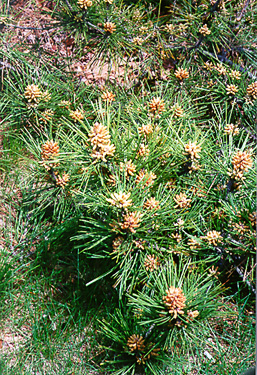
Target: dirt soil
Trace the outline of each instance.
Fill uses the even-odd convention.
[[[54,59],[58,56],[58,59],[65,61],[68,57],[72,60],[67,69],[72,70],[80,81],[88,85],[93,84],[104,87],[106,81],[115,82],[120,85],[129,87],[135,82],[138,72],[136,60],[131,58],[116,62],[116,64],[110,67],[108,63],[101,64],[99,59],[95,60],[94,53],[85,50],[85,54],[82,58],[77,59],[74,52],[74,38],[55,24],[58,22],[50,16],[51,11],[55,5],[52,1],[32,0],[18,0],[10,7],[11,21],[4,27],[3,31],[9,35],[5,48],[15,47],[24,52],[29,54],[31,48],[36,48],[40,57],[41,51],[45,52],[44,54],[49,60]]]

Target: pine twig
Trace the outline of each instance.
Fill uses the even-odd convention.
[[[150,335],[153,330],[155,326],[155,323],[151,325],[147,332],[146,332],[144,337],[145,339]]]
[[[244,276],[244,275],[240,269],[239,267],[234,264],[234,267],[239,276],[241,277],[244,282],[245,282],[255,295],[256,295],[256,290],[252,285],[249,280],[245,277]]]
[[[51,29],[53,27],[48,26],[50,27],[43,28],[29,27],[25,27],[12,24],[5,24],[6,27],[12,27],[20,29],[29,30],[38,30],[42,31]]]
[[[0,61],[0,63],[2,66],[0,69],[1,70],[7,68],[11,69],[11,70],[15,71],[17,70],[8,63],[3,61]]]
[[[221,1],[222,0],[217,0],[210,10],[211,14],[212,13],[216,11],[217,11],[219,4]]]
[[[250,2],[250,0],[246,0],[243,7],[241,11],[241,15],[240,13],[239,17],[236,18],[236,22],[237,20],[238,22],[241,21],[242,17],[243,17]]]
[[[188,49],[188,52],[192,51],[191,50],[199,48],[203,41],[205,37],[204,37],[202,34],[196,44]]]
[[[69,0],[65,0],[66,3],[70,11],[72,11],[72,7],[68,1]]]
[[[245,68],[242,67],[236,64],[225,56],[224,53],[221,55],[216,55],[213,53],[206,51],[202,50],[204,51],[200,51],[199,53],[206,56],[206,55],[214,58],[219,60],[221,62],[226,63],[231,66],[233,66],[240,71],[240,72],[245,73],[249,76],[249,78],[253,79],[257,79],[257,76],[254,75]]]
[[[54,181],[58,180],[57,179],[57,178],[54,172],[53,168],[51,168],[49,172]]]

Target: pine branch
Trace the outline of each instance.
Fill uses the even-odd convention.
[[[210,10],[210,13],[213,13],[218,10],[218,7],[221,1],[222,0],[217,0]]]
[[[192,51],[191,50],[199,48],[205,38],[202,34],[196,44],[188,49],[188,52]]]
[[[49,30],[53,28],[54,27],[49,27],[51,26],[44,28],[28,27],[24,27],[12,24],[5,24],[6,27],[12,27],[20,29],[29,30],[41,30],[39,31]]]
[[[239,267],[234,264],[234,267],[236,271],[238,274],[242,279],[248,286],[255,295],[256,295],[256,290],[252,285],[249,280],[245,277],[244,276],[244,275],[240,269]]]
[[[213,16],[213,13],[217,11],[218,11],[218,7],[221,1],[222,0],[217,0],[215,3],[210,9],[209,13],[205,14],[205,16],[203,18],[204,22],[206,22],[208,24]]]
[[[65,0],[66,3],[70,11],[72,11],[72,7],[69,3],[68,0]]]
[[[49,172],[54,181],[58,180],[57,179],[56,175],[55,174],[53,169],[51,168]]]
[[[106,32],[102,29],[101,29],[95,25],[90,22],[85,20],[85,23],[89,26],[98,31],[102,34],[103,34]]]
[[[153,330],[155,326],[155,323],[151,325],[147,332],[146,332],[144,337],[145,339],[150,335]]]
[[[256,295],[256,290],[251,283],[244,275],[243,273],[235,262],[235,261],[231,255],[227,254],[227,255],[229,259],[233,264],[233,266],[235,270],[242,279],[242,281],[246,283],[253,293]],[[225,252],[224,251],[223,248],[216,247],[217,253],[220,255]]]
[[[243,7],[241,11],[241,15],[240,13],[239,17],[236,18],[237,21],[241,21],[242,17],[243,17],[250,2],[250,0],[246,0]]]
[[[3,66],[0,68],[1,70],[7,68],[8,68],[14,71],[15,71],[17,70],[8,63],[1,61],[0,60],[0,64]]]
[[[226,57],[224,51],[222,54],[218,55],[216,55],[213,53],[206,51],[205,52],[204,50],[199,52],[200,54],[209,56],[219,60],[219,61],[223,63],[227,63],[228,65],[233,66],[240,71],[240,72],[245,73],[250,77],[248,78],[255,79],[253,80],[257,79],[257,76],[254,75],[245,68],[242,67],[232,61]]]

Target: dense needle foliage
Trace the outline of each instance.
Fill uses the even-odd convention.
[[[257,96],[256,23],[257,5],[255,1],[202,1],[138,2],[103,0],[61,0],[42,9],[42,15],[47,15],[50,28],[64,37],[67,54],[62,54],[58,45],[55,53],[43,50],[40,43],[16,46],[8,43],[14,20],[8,14],[6,6],[2,7],[4,32],[2,36],[1,116],[4,133],[3,171],[11,170],[10,161],[16,153],[26,166],[26,173],[20,177],[20,197],[16,210],[16,251],[47,262],[44,253],[59,254],[63,262],[77,262],[78,283],[89,289],[94,283],[101,291],[101,282],[107,282],[109,290],[115,289],[116,305],[108,318],[99,320],[105,356],[100,364],[113,374],[165,374],[188,355],[194,357],[203,347],[211,332],[211,318],[227,319],[221,303],[221,297],[232,295],[236,284],[243,279],[246,294],[253,294],[256,216],[256,132]],[[90,83],[73,67],[80,64],[80,72],[87,69],[103,70],[104,79]],[[120,73],[114,78],[113,71]]]

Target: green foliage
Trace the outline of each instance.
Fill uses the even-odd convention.
[[[15,233],[8,236],[5,228],[6,244],[19,255],[21,264],[31,261],[35,270],[40,270],[48,280],[48,287],[58,279],[70,301],[63,309],[53,299],[31,315],[31,337],[26,346],[28,358],[34,347],[52,362],[58,354],[51,342],[59,344],[63,329],[62,322],[55,323],[55,317],[65,313],[77,319],[68,306],[80,304],[85,289],[90,302],[98,293],[102,295],[101,306],[114,294],[108,309],[101,312],[99,321],[105,354],[99,356],[97,370],[120,374],[163,374],[171,370],[180,374],[192,371],[188,364],[205,354],[207,340],[211,335],[217,342],[212,348],[218,356],[215,366],[206,360],[196,366],[198,373],[212,373],[211,366],[220,374],[223,370],[216,364],[223,362],[224,353],[216,334],[220,328],[211,326],[221,314],[220,298],[231,294],[236,299],[235,289],[241,279],[247,296],[254,291],[256,204],[256,104],[257,97],[256,68],[256,2],[214,1],[180,1],[167,4],[159,2],[79,1],[60,0],[48,14],[52,26],[63,38],[67,50],[55,56],[40,50],[41,58],[35,53],[36,45],[27,50],[5,47],[1,52],[1,125],[4,129],[1,171],[9,171],[15,161],[24,165],[18,177],[19,199],[7,183],[6,196],[16,218]],[[103,68],[103,81],[88,85],[73,69],[76,62],[85,68]],[[0,268],[2,294],[8,290],[14,273],[11,264],[3,259]],[[111,78],[113,72],[122,69],[122,79]],[[3,23],[7,28],[14,20],[5,16]],[[225,346],[229,345],[228,335],[224,335]],[[56,333],[48,334],[53,323]],[[7,35],[2,34],[5,46]]]
[[[115,315],[109,317],[110,321],[100,321],[99,323],[102,328],[103,333],[112,343],[112,347],[106,347],[108,355],[102,365],[108,366],[116,374],[135,374],[139,372],[158,374],[164,373],[163,370],[167,366],[170,361],[168,355],[158,347],[158,338],[154,332],[150,330],[148,333],[140,327],[136,319],[132,315],[130,310],[126,308],[126,312],[123,315],[120,309],[115,312]],[[166,366],[162,365],[166,362]]]
[[[183,348],[187,342],[187,351],[190,346],[190,342],[194,345],[197,336],[199,341],[204,340],[204,328],[201,323],[212,316],[217,316],[218,304],[216,300],[222,288],[215,286],[211,275],[195,273],[194,267],[194,263],[186,262],[182,265],[175,265],[169,261],[158,273],[156,271],[150,275],[146,285],[141,292],[132,295],[129,300],[136,311],[140,310],[140,324],[153,324],[157,326],[160,331],[158,336],[160,342],[163,341],[166,348],[171,348],[177,345]],[[176,304],[180,304],[182,298],[182,306],[180,309]],[[166,296],[171,296],[167,303]]]
[[[167,366],[173,367],[180,357],[203,347],[210,332],[205,322],[211,317],[218,317],[219,304],[217,298],[221,291],[220,287],[215,286],[211,275],[196,273],[194,269],[195,263],[186,262],[176,265],[172,262],[167,262],[160,270],[152,272],[141,290],[129,297],[129,306],[132,306],[133,310],[123,306],[124,316],[119,309],[115,315],[99,323],[102,327],[104,335],[112,341],[112,346],[108,349],[114,360],[105,360],[105,364],[112,364],[116,366],[123,364],[123,369],[116,372],[121,374],[138,372],[147,373],[164,373]],[[160,367],[155,369],[158,362]]]

